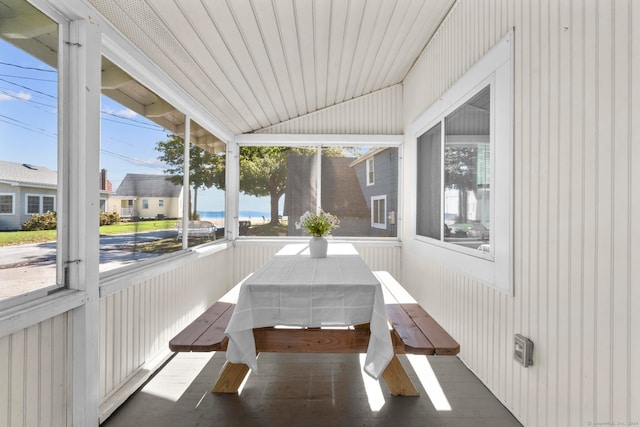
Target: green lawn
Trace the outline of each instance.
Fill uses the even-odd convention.
[[[103,226],[100,227],[100,235],[108,235],[130,233],[159,230],[175,228],[175,224],[176,220],[159,220],[155,221],[146,221],[122,223],[113,225]]]
[[[255,225],[251,227],[248,231],[247,236],[263,236],[267,237],[276,236],[288,236],[288,221],[281,221],[280,225],[272,225],[268,223],[261,225]]]
[[[0,246],[19,245],[33,243],[38,243],[56,240],[56,230],[47,230],[45,231],[6,231],[0,232]]]
[[[100,235],[108,235],[129,233],[169,229],[174,229],[175,220],[160,220],[156,221],[146,221],[122,223],[113,225],[100,226]],[[46,230],[44,231],[8,231],[0,232],[0,246],[18,245],[32,243],[39,243],[56,240],[56,230]]]
[[[100,235],[108,235],[141,232],[175,228],[175,220],[159,220],[155,221],[150,221],[130,222],[100,227]],[[56,230],[47,230],[45,231],[20,231],[0,232],[0,246],[6,246],[53,241],[56,239]],[[284,220],[280,225],[275,226],[268,224],[252,226],[248,233],[248,236],[287,236],[287,224]],[[161,241],[149,244],[147,247],[137,249],[147,252],[164,252],[176,250],[181,246],[181,242],[174,239],[168,239],[165,241]],[[196,238],[190,245],[205,243],[206,239],[201,242]]]

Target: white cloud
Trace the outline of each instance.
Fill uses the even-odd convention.
[[[119,109],[118,110],[114,108],[106,103],[102,103],[102,104],[101,108],[102,112],[112,115],[129,118],[132,118],[138,116],[138,114],[132,110],[127,108]]]
[[[111,114],[115,113],[115,110],[107,105],[103,103],[101,107],[102,112],[108,113]]]
[[[128,109],[122,109],[124,110],[119,110],[114,113],[115,114],[119,116],[131,118],[137,116],[138,114],[132,110]]]
[[[30,100],[32,97],[32,95],[28,93],[20,91],[21,92],[16,92],[0,93],[0,101],[7,101],[19,99],[20,100]]]
[[[13,95],[22,100],[30,100],[32,97],[32,95],[21,91],[21,92],[16,93]]]

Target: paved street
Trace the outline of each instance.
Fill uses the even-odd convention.
[[[55,267],[56,245],[54,241],[45,243],[0,247],[0,300],[21,294],[50,285],[55,283]],[[141,233],[104,236],[100,236],[100,272],[105,271],[140,260],[154,257],[160,254],[147,253],[136,251],[137,245],[167,238],[174,238],[176,234],[175,230],[164,230]]]

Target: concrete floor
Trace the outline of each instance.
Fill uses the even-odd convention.
[[[225,353],[179,353],[141,389],[103,423],[102,427],[121,427],[262,426],[392,426],[396,427],[423,426],[482,426],[501,427],[521,425],[469,370],[455,357],[399,357],[420,392],[420,397],[392,397],[384,383],[373,380],[362,372],[359,355],[328,355],[272,354],[264,353],[260,355],[258,373],[252,373],[239,395],[215,395],[210,391],[225,360]],[[423,377],[419,381],[417,372]]]

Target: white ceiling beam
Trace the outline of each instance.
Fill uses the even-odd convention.
[[[101,87],[104,89],[117,89],[130,82],[134,80],[132,77],[120,68],[114,65],[112,65],[107,68],[103,69],[101,75]]]
[[[195,144],[202,147],[206,146],[211,147],[218,143],[219,141],[217,138],[210,134],[206,134],[208,135],[197,137],[192,139]]]
[[[144,106],[144,117],[160,117],[170,113],[176,110],[172,105],[165,101],[161,99],[157,99],[156,101],[150,104]]]
[[[223,141],[232,141],[235,134],[221,121],[215,117],[182,87],[173,80],[143,52],[130,41],[122,35],[121,31],[116,29],[114,25],[83,0],[57,0],[54,6],[44,0],[32,0],[40,7],[44,6],[43,10],[52,10],[63,13],[68,17],[75,17],[79,19],[87,19],[94,24],[99,25],[102,33],[103,53],[111,60],[124,67],[131,76],[142,83],[155,93],[161,96],[183,113],[189,113],[191,117]]]
[[[341,146],[355,144],[364,144],[372,146],[398,146],[402,144],[404,136],[392,134],[387,135],[347,134],[243,134],[236,136],[235,142],[241,145],[268,145],[272,146],[289,145],[299,145],[320,144],[328,146]]]
[[[0,19],[0,34],[9,39],[30,39],[48,33],[55,33],[57,30],[57,24],[50,19],[45,15],[41,13],[34,14],[26,14],[4,19]]]

